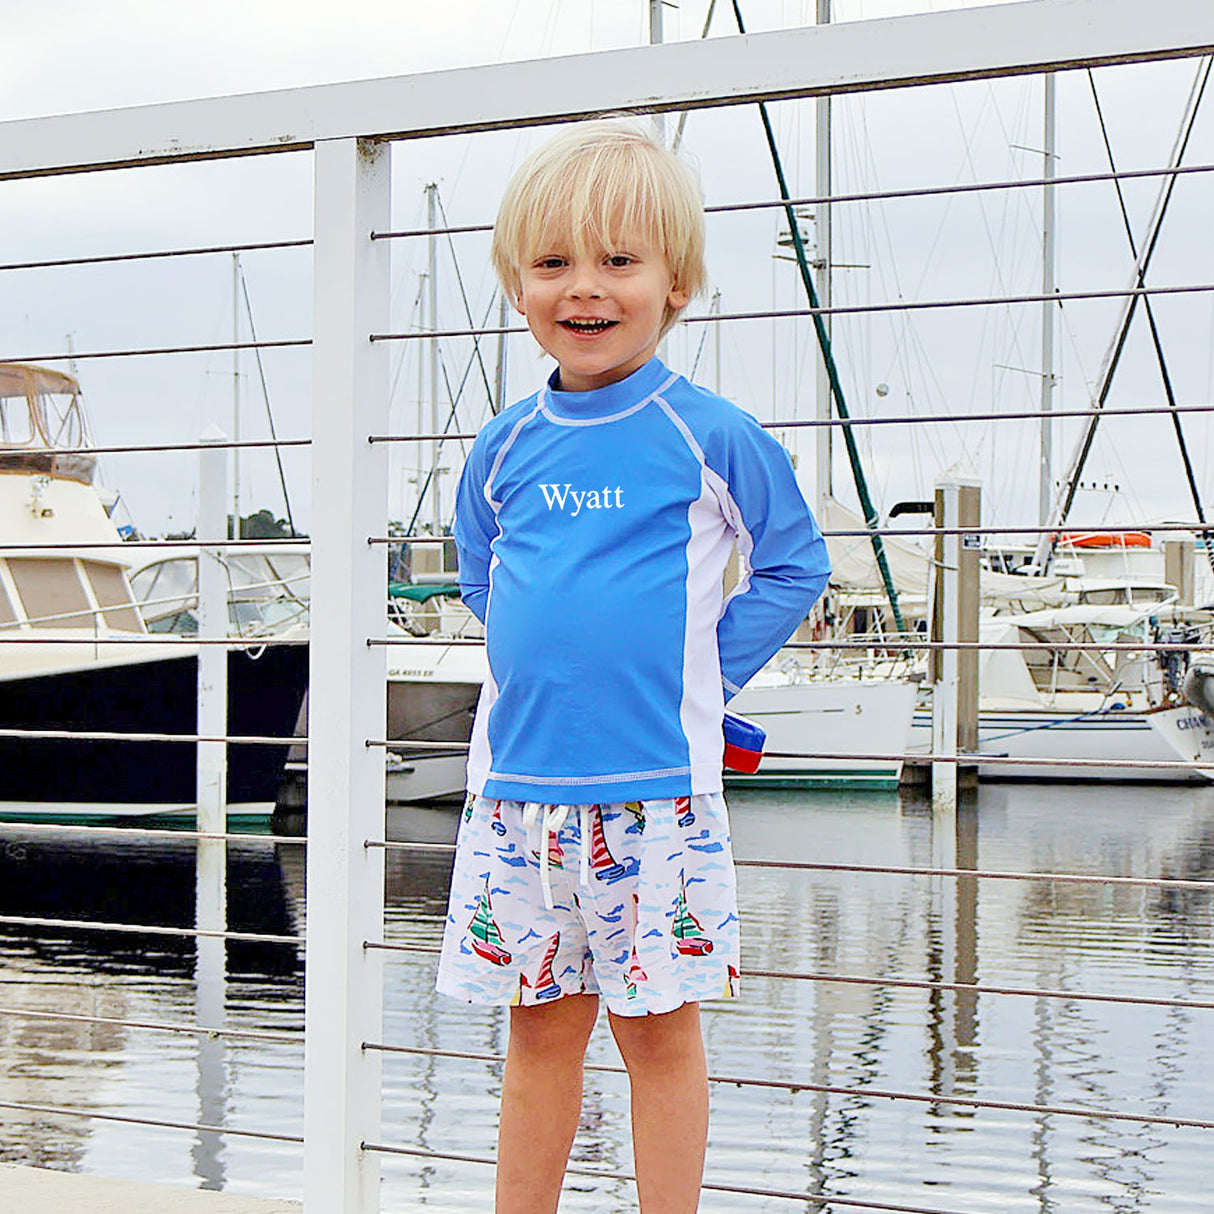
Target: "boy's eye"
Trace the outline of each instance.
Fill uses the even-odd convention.
[[[551,255],[539,259],[536,263],[537,268],[548,269],[552,269],[559,268],[565,264],[564,258],[557,255]]]
[[[632,264],[633,258],[629,255],[620,253],[611,255],[607,258],[607,264],[615,268],[621,268]]]

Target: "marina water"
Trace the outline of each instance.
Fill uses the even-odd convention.
[[[819,1201],[706,1192],[703,1211],[847,1210],[846,1199],[951,1211],[1207,1212],[1214,1178],[1214,1130],[950,1103],[948,1098],[1211,1120],[1214,1010],[751,976],[739,1000],[705,1005],[705,1036],[713,1075],[846,1090],[841,1092],[714,1083],[707,1181],[821,1196]],[[739,874],[745,969],[1201,1001],[1214,1001],[1214,892],[1159,887],[744,867]],[[948,839],[928,804],[907,794],[737,791],[730,797],[738,858],[892,867],[972,867],[985,871],[1078,873],[1209,880],[1214,869],[1214,788],[984,784]],[[270,1134],[302,1134],[303,1042],[230,1039],[223,1045],[151,1029],[0,1015],[0,1099]],[[187,939],[6,926],[0,929],[0,1006],[178,1025],[195,1022],[194,944]],[[0,1109],[0,1160],[279,1198],[301,1196],[301,1147],[290,1143]],[[0,826],[0,914],[190,926],[194,907],[194,845],[188,840],[47,839],[17,825]],[[500,1079],[499,1063],[416,1054],[384,1054],[384,1142],[429,1151],[492,1155]],[[506,1013],[462,1007],[432,994],[433,955],[388,953],[384,1040],[391,1045],[497,1055],[505,1048]],[[294,935],[303,929],[304,848],[249,839],[229,849],[229,905],[232,930]],[[229,944],[226,1013],[233,1030],[303,1034],[303,959],[296,945]],[[433,948],[441,938],[450,853],[388,852],[387,941]],[[480,1211],[488,1209],[493,1176],[485,1165],[385,1156],[383,1210]],[[573,1161],[589,1169],[631,1170],[624,1076],[590,1071]],[[602,1213],[636,1208],[630,1184],[571,1176],[561,1210]],[[390,824],[395,837],[452,838],[453,810],[399,810]],[[591,1062],[619,1064],[604,1024],[592,1040]],[[924,1101],[893,1100],[876,1092],[918,1093]]]

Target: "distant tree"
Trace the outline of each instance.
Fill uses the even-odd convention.
[[[241,518],[240,523],[240,538],[253,539],[281,539],[294,538],[287,520],[278,518],[268,509],[263,509]]]

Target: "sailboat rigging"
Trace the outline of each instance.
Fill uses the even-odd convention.
[[[781,158],[766,104],[759,101],[758,107],[791,234],[792,243],[802,282],[810,305],[815,332],[829,381],[831,396],[839,419],[845,423],[850,418],[820,303],[784,172]],[[866,526],[870,530],[872,547],[896,629],[901,634],[905,629],[896,589],[886,556],[883,540],[879,532],[880,521],[869,493],[852,427],[846,424],[841,427],[855,486]],[[733,0],[733,8],[739,33],[746,33],[738,0]]]
[[[1060,486],[1044,531],[1038,543],[1033,562],[1043,574],[1048,572],[1058,540],[1058,534],[1071,509],[1082,472],[1093,443],[1101,412],[1107,401],[1135,311],[1145,284],[1146,273],[1156,249],[1163,221],[1174,191],[1177,174],[1172,170],[1164,179],[1140,249],[1136,257],[1129,291],[1124,298],[1120,318],[1105,356],[1091,402],[1091,411],[1076,444],[1068,470]],[[1191,90],[1168,167],[1174,171],[1181,166],[1195,123],[1199,107],[1210,73],[1211,59],[1203,60]]]

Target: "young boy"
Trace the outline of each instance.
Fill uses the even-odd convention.
[[[508,186],[494,229],[496,272],[539,343],[558,363],[546,387],[492,419],[475,441],[460,482],[455,527],[463,600],[485,624],[489,668],[475,719],[438,989],[467,1002],[512,1006],[498,1145],[497,1214],[550,1214],[555,1210],[581,1104],[583,1055],[602,998],[630,1079],[635,1163],[642,1214],[691,1214],[697,1207],[707,1132],[707,1079],[697,1004],[736,992],[739,960],[734,873],[721,777],[723,704],[771,657],[805,616],[828,580],[826,549],[782,448],[742,411],[671,372],[654,356],[659,341],[704,281],[702,207],[695,178],[681,161],[631,125],[608,121],[570,126],[526,161]],[[735,544],[745,573],[722,609],[722,578]]]

